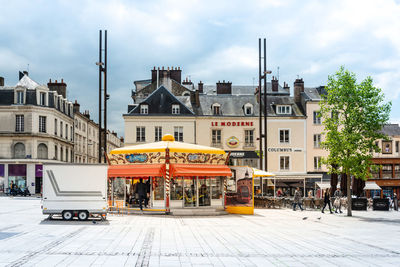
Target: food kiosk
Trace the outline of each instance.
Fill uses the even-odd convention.
[[[112,150],[107,157],[109,165],[108,172],[109,205],[112,209],[128,211],[138,210],[137,199],[135,188],[140,179],[149,187],[148,193],[149,201],[148,207],[143,211],[159,211],[168,213],[176,209],[225,208],[226,177],[230,177],[232,173],[227,164],[229,155],[222,149],[179,142],[175,142],[173,135],[165,135],[160,142],[123,147]]]

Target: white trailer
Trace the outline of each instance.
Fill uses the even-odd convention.
[[[107,200],[107,165],[97,164],[43,164],[43,187],[42,210],[43,214],[53,215],[58,214],[62,215],[64,220],[71,220],[76,216],[80,220],[86,220],[93,214],[97,214],[105,218],[108,209]]]

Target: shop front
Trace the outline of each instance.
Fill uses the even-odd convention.
[[[108,156],[109,166],[108,174],[109,180],[109,204],[111,208],[116,210],[123,209],[127,211],[139,209],[139,203],[143,201],[145,211],[156,211],[169,212],[175,209],[218,208],[224,208],[224,188],[227,175],[231,177],[231,172],[227,165],[228,155],[221,149],[183,143],[174,141],[173,135],[165,135],[161,142],[126,147],[113,150]],[[139,196],[138,188],[143,188],[139,183],[145,183],[146,195],[145,199]]]

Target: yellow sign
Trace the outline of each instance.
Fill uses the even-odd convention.
[[[233,136],[232,136],[228,138],[226,144],[227,142],[227,145],[231,148],[235,148],[239,146],[239,139],[237,137]]]

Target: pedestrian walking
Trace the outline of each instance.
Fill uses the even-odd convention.
[[[335,199],[334,204],[335,209],[335,213],[338,213],[338,210],[341,214],[342,213],[341,208],[341,201],[342,193],[340,189],[338,188],[337,188],[334,194]]]
[[[327,204],[329,206],[329,210],[331,214],[333,214],[330,201],[330,192],[329,194],[330,189],[326,189],[324,196],[324,205],[322,209],[322,213],[324,213],[324,210]]]
[[[144,179],[140,178],[139,182],[136,187],[136,193],[138,194],[139,200],[139,205],[141,212],[143,209],[143,201],[145,200],[147,191],[146,186],[143,182],[143,180]]]
[[[297,210],[296,209],[296,205],[298,205],[302,212],[303,210],[301,203],[301,196],[300,189],[301,188],[297,187],[294,194],[293,211]]]

